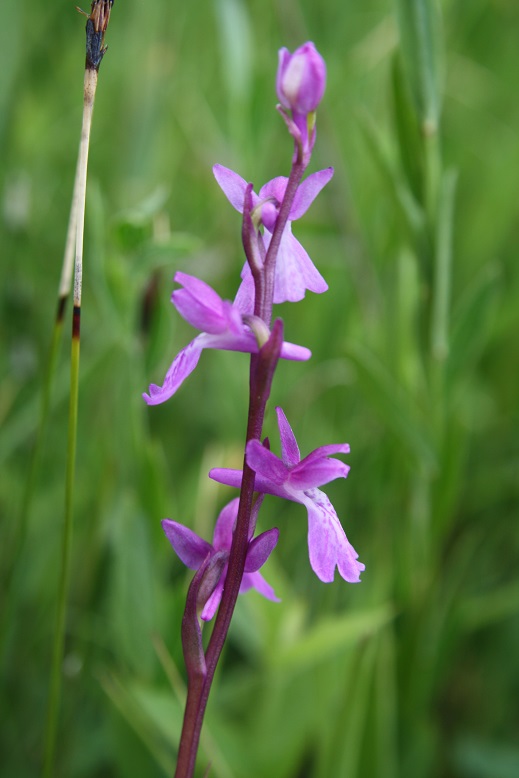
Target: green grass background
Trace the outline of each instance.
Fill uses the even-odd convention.
[[[441,9],[427,1],[219,0],[196,3],[119,0],[114,5],[95,108],[87,198],[78,453],[73,550],[56,776],[140,776],[172,775],[182,715],[183,681],[180,623],[189,578],[162,534],[160,519],[168,515],[210,538],[217,511],[233,493],[207,480],[209,467],[239,463],[246,416],[247,358],[242,354],[204,353],[196,372],[169,403],[149,410],[139,396],[151,381],[160,383],[171,359],[193,335],[168,302],[176,269],[201,276],[227,298],[235,294],[242,258],[239,220],[211,176],[215,161],[231,167],[258,186],[289,169],[292,146],[275,107],[276,50],[313,40],[328,63],[328,87],[318,118],[318,137],[310,171],[333,164],[336,176],[294,230],[331,286],[327,293],[281,309],[288,339],[312,348],[310,363],[280,365],[264,429],[279,452],[273,406],[282,404],[305,452],[329,442],[349,441],[351,476],[326,488],[366,569],[360,586],[319,583],[308,565],[304,507],[266,498],[260,528],[280,526],[280,543],[264,571],[283,601],[275,606],[253,593],[241,598],[209,704],[199,774],[210,760],[215,778],[417,777],[510,778],[519,775],[518,389],[519,229],[519,104],[517,100],[519,7],[514,0],[443,1]],[[1,263],[0,440],[1,688],[0,775],[22,778],[40,774],[63,513],[69,354],[69,315],[55,382],[52,406],[28,522],[22,527],[21,510],[38,420],[41,387],[51,335],[81,120],[85,25],[70,3],[6,3],[0,28]],[[437,142],[421,130],[438,118]]]

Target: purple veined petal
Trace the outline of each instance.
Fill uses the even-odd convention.
[[[228,323],[223,300],[219,296],[210,286],[200,280],[182,273],[177,273],[174,280],[185,287],[172,292],[171,300],[180,315],[194,327],[200,331],[215,334],[221,333],[227,329]]]
[[[239,498],[234,498],[222,509],[216,522],[213,538],[213,545],[216,550],[229,550],[231,546],[233,533],[237,517],[239,502]]]
[[[151,384],[149,388],[149,394],[145,393],[142,396],[148,405],[156,405],[164,402],[170,398],[177,390],[183,382],[193,371],[197,365],[202,351],[206,346],[207,335],[201,334],[185,347],[175,358],[166,375],[162,386]]]
[[[260,475],[255,474],[255,491],[261,494],[271,494],[282,498],[300,502],[300,500],[287,492],[283,487]],[[241,488],[242,476],[242,470],[237,470],[226,468],[212,468],[209,473],[210,478],[221,484],[237,488]]]
[[[246,557],[245,566],[245,573],[252,573],[259,570],[267,560],[270,554],[277,544],[279,537],[279,530],[276,528],[272,528],[253,539],[249,544]]]
[[[213,618],[220,603],[222,597],[225,578],[227,573],[228,565],[226,565],[223,570],[220,579],[213,592],[207,601],[201,613],[201,619],[205,621],[209,621]]]
[[[214,550],[212,546],[187,527],[183,525],[168,519],[164,519],[161,523],[164,531],[175,552],[184,564],[190,569],[197,570],[201,565],[209,554],[213,554]]]
[[[213,165],[213,173],[217,182],[231,204],[238,212],[242,213],[244,203],[245,191],[247,187],[247,183],[243,178],[233,171],[219,164]],[[253,208],[255,204],[254,201],[254,192],[253,195]]]
[[[330,181],[334,174],[333,166],[328,168],[311,174],[301,183],[297,189],[289,216],[290,221],[295,221],[303,216],[317,196],[324,187]]]
[[[276,597],[273,587],[268,583],[260,572],[255,572],[253,573],[246,573],[244,574],[240,588],[240,593],[243,593],[253,588],[266,598],[274,602],[281,602],[280,598]]]
[[[297,499],[307,507],[308,515],[308,542],[310,563],[312,568],[321,581],[328,583],[334,581],[335,566],[345,581],[352,583],[360,582],[360,574],[365,568],[364,564],[357,561],[358,555],[347,539],[336,513],[327,495],[318,489],[312,489],[305,492],[297,492]]]
[[[265,184],[260,190],[258,196],[261,201],[267,198],[273,198],[278,204],[278,208],[284,198],[288,182],[288,178],[284,176],[278,176]]]
[[[279,304],[285,302],[297,302],[303,299],[307,289],[315,293],[322,293],[328,290],[328,286],[303,247],[292,234],[291,223],[287,222],[282,237],[276,262],[275,276],[274,303]],[[270,245],[271,234],[265,229],[265,237],[267,245]]]
[[[304,460],[293,468],[289,476],[288,481],[289,485],[295,489],[305,491],[325,484],[342,477],[346,478],[350,469],[350,467],[341,461],[334,458],[319,458],[309,462]]]
[[[287,467],[292,467],[300,462],[300,453],[296,438],[290,425],[282,408],[278,406],[276,409],[277,418],[281,442],[282,460]]]
[[[250,440],[246,447],[246,460],[248,465],[256,474],[261,476],[279,486],[282,486],[288,478],[288,472],[287,468],[277,456],[267,449],[257,440]]]

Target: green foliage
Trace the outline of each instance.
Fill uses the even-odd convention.
[[[206,479],[210,466],[239,466],[246,410],[247,362],[245,355],[205,353],[190,380],[167,405],[148,409],[139,397],[151,381],[160,381],[174,354],[193,336],[169,304],[173,274],[179,269],[201,276],[227,297],[234,295],[241,266],[240,221],[214,182],[210,166],[218,160],[257,185],[288,171],[292,148],[275,108],[276,49],[312,39],[328,63],[328,87],[319,115],[313,170],[333,164],[336,176],[295,230],[329,283],[328,293],[282,309],[288,339],[312,348],[311,363],[279,366],[264,432],[276,441],[273,404],[281,404],[294,424],[303,453],[330,441],[351,443],[351,476],[327,489],[366,568],[361,585],[321,584],[308,568],[305,509],[266,497],[260,527],[280,526],[280,543],[265,572],[283,599],[277,606],[252,593],[241,598],[208,709],[199,775],[210,761],[216,778],[400,778],[440,775],[455,778],[516,776],[519,675],[517,476],[518,317],[517,208],[518,196],[517,3],[409,1],[394,3],[247,3],[237,0],[197,4],[125,0],[114,4],[95,106],[87,203],[76,496],[57,776],[164,776],[172,773],[185,698],[179,628],[190,574],[182,568],[163,536],[159,520],[169,515],[210,539],[216,513],[231,493]],[[67,318],[26,532],[20,524],[53,321],[81,118],[84,32],[72,4],[6,3],[0,37],[5,63],[0,74],[1,214],[0,484],[1,774],[23,778],[40,773],[63,509],[70,322]]]

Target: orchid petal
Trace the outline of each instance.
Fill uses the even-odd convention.
[[[175,358],[166,375],[162,387],[152,383],[149,387],[149,394],[145,393],[142,396],[148,405],[156,405],[164,402],[170,398],[177,390],[183,382],[193,371],[197,365],[202,351],[206,346],[206,336],[201,334],[185,347]]]
[[[360,572],[366,568],[363,564],[357,561],[358,555],[347,539],[336,513],[327,495],[318,489],[312,489],[305,492],[297,492],[297,499],[307,507],[308,515],[308,542],[310,562],[312,568],[318,577],[324,582],[332,582],[334,578],[335,567],[337,566],[340,574],[347,582],[356,583],[360,581]]]
[[[247,183],[243,178],[233,171],[219,164],[213,165],[213,173],[217,182],[231,204],[238,212],[242,213]]]
[[[267,449],[257,440],[252,440],[248,442],[246,449],[246,460],[248,465],[256,473],[273,482],[278,486],[282,486],[288,477],[288,472],[286,467],[283,463],[277,456]]]
[[[276,527],[259,535],[250,542],[248,548],[245,563],[245,573],[253,573],[260,569],[267,560],[270,554],[277,544],[279,537],[279,531]]]
[[[284,342],[281,347],[280,358],[296,361],[306,361],[310,359],[313,353],[308,348],[287,342]]]
[[[260,201],[269,198],[273,198],[277,203],[277,207],[279,207],[284,198],[289,178],[283,176],[279,176],[267,182],[260,190],[258,196]]]
[[[172,294],[171,299],[179,314],[194,327],[201,331],[215,334],[227,330],[228,324],[224,309],[224,302],[210,286],[201,280],[183,273],[176,273],[174,281],[183,284],[184,288],[175,290]]]
[[[333,166],[329,168],[313,173],[306,178],[298,187],[290,211],[289,220],[294,221],[301,218],[324,187],[331,179],[334,173]]]
[[[305,491],[314,487],[321,486],[340,477],[347,477],[350,467],[341,461],[333,458],[319,458],[309,462],[304,460],[298,465],[291,470],[288,481],[293,488]]]
[[[208,599],[201,613],[201,619],[205,621],[210,621],[214,616],[219,605],[220,604],[223,592],[225,578],[227,573],[227,564],[223,571],[219,581],[212,594]]]
[[[229,550],[231,546],[233,533],[237,517],[239,502],[239,498],[234,498],[222,509],[219,515],[215,526],[213,538],[213,545],[216,550]]]
[[[246,573],[244,574],[240,588],[240,594],[248,591],[252,588],[256,589],[262,596],[274,602],[281,602],[281,600],[276,596],[273,588],[265,579],[262,574],[258,572]]]
[[[287,301],[292,302],[297,302],[303,299],[307,289],[315,293],[324,293],[329,287],[302,246],[293,235],[291,229],[291,223],[287,222],[282,237],[276,262],[274,296],[274,303],[279,304]],[[271,234],[265,229],[266,244],[270,245]]]
[[[241,488],[242,476],[242,470],[237,470],[226,468],[214,468],[209,471],[209,477],[213,480],[222,484],[237,488]],[[259,493],[270,494],[286,499],[300,501],[286,491],[283,487],[276,484],[272,481],[256,473],[254,491]]]
[[[276,92],[278,97],[285,108],[290,109],[290,105],[283,94],[282,87],[282,80],[289,63],[292,55],[287,48],[283,47],[278,51],[278,68],[276,78]]]
[[[175,552],[184,564],[189,568],[195,570],[199,568],[209,554],[213,554],[214,550],[212,546],[187,527],[183,525],[168,519],[164,519],[161,523],[164,531]]]
[[[248,315],[252,314],[254,310],[255,290],[254,280],[248,263],[245,263],[241,274],[242,282],[239,287],[233,304],[238,308],[243,315]]]
[[[350,446],[346,443],[340,444],[330,444],[319,447],[306,456],[301,462],[310,462],[316,459],[324,458],[338,453],[346,454],[350,454]]]
[[[276,411],[281,443],[282,457],[284,464],[288,467],[292,467],[300,462],[300,451],[294,434],[284,412],[281,407],[276,407]]]

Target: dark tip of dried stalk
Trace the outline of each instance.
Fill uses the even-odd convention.
[[[114,0],[93,0],[90,14],[88,14],[81,9],[76,7],[79,12],[87,17],[86,30],[86,68],[98,70],[103,57],[107,49],[104,43],[104,36],[109,23],[111,10]]]

